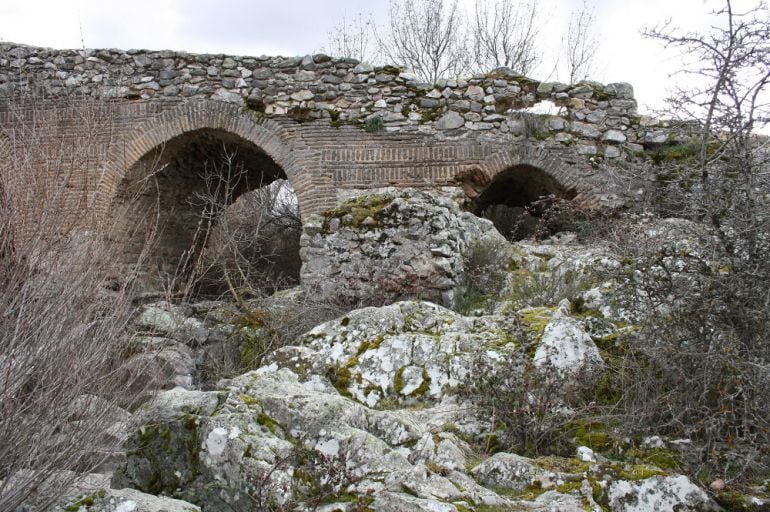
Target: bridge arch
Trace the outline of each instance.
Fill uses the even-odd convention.
[[[301,208],[303,208],[302,194],[309,188],[309,177],[302,174],[293,139],[280,124],[234,105],[218,101],[210,100],[189,103],[166,111],[150,119],[132,130],[132,135],[126,139],[117,141],[110,145],[102,175],[102,181],[98,200],[101,211],[106,213],[127,172],[153,151],[163,147],[171,140],[184,135],[202,130],[210,130],[231,134],[251,144],[265,154],[281,168],[297,192]]]
[[[281,179],[287,180],[297,191],[297,199],[301,207],[300,187],[304,186],[292,148],[292,141],[282,133],[281,126],[219,102],[208,102],[204,105],[186,105],[164,113],[140,126],[127,142],[109,147],[101,198],[107,197],[109,227],[114,228],[126,246],[123,265],[144,261],[138,273],[145,291],[167,286],[170,277],[181,277],[195,264],[200,264],[199,256],[210,251],[206,248],[231,206],[248,193]]]
[[[491,155],[472,177],[473,184],[465,184],[466,192],[471,191],[474,212],[493,221],[500,232],[510,239],[526,238],[542,227],[542,220],[549,216],[549,210],[556,202],[566,200],[584,204],[591,201],[593,190],[584,184],[575,168],[542,148],[520,147],[513,150]]]

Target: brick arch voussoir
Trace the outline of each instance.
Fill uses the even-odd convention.
[[[103,214],[107,214],[111,201],[115,196],[126,173],[143,157],[153,150],[162,146],[175,137],[201,129],[213,129],[236,135],[253,144],[269,156],[285,173],[290,183],[296,188],[300,173],[292,139],[279,124],[267,119],[258,117],[234,105],[214,101],[187,104],[165,112],[143,123],[132,130],[132,136],[127,140],[112,144],[108,150],[102,181],[98,195],[97,204]],[[300,190],[296,190],[301,209],[303,204]]]
[[[596,192],[593,187],[583,181],[574,166],[564,161],[558,156],[543,148],[515,148],[490,155],[483,163],[481,169],[484,181],[480,185],[485,188],[500,174],[514,167],[524,165],[537,169],[556,181],[564,190],[571,193],[575,201],[589,205],[595,202]]]

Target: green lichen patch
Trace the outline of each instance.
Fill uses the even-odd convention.
[[[582,480],[569,480],[557,486],[556,491],[560,493],[567,494],[575,493],[580,491],[582,484]]]
[[[81,495],[72,502],[64,507],[64,512],[76,512],[83,508],[87,510],[92,508],[99,502],[103,500],[106,494],[104,490],[102,488],[96,492],[91,494]]]
[[[349,398],[353,398],[350,388],[355,377],[358,381],[362,380],[360,373],[354,377],[350,369],[358,364],[358,358],[353,356],[345,365],[339,366],[330,365],[326,369],[326,376],[335,388],[341,395]]]
[[[666,476],[666,473],[655,467],[643,464],[634,464],[629,466],[625,466],[617,471],[617,475],[619,479],[630,481],[635,481],[644,480],[656,476]]]
[[[536,464],[546,470],[562,473],[581,474],[586,472],[590,467],[590,463],[582,461],[576,458],[568,458],[551,455],[540,457],[534,460]]]
[[[539,341],[556,308],[552,307],[536,307],[520,310],[517,314],[517,318],[528,334],[534,339]]]
[[[511,489],[501,488],[493,486],[489,487],[498,494],[503,495],[526,501],[534,501],[539,496],[548,490],[542,483],[540,480],[535,480],[528,484],[521,492],[512,491]]]
[[[277,435],[283,430],[281,424],[262,411],[257,415],[256,419],[259,424],[263,426],[273,434]]]
[[[376,350],[381,346],[385,339],[385,335],[380,335],[372,339],[361,342],[357,350],[356,357],[359,357],[366,352],[372,350]]]
[[[665,470],[675,470],[682,467],[682,461],[679,455],[675,451],[665,448],[633,448],[626,451],[624,455],[628,460],[633,460]]]
[[[339,219],[342,226],[351,227],[355,229],[359,229],[376,226],[381,218],[381,214],[384,209],[391,204],[394,198],[391,194],[373,194],[358,197],[345,202],[333,210],[324,213],[325,221],[324,226],[324,230],[328,232],[330,219]],[[375,221],[375,226],[370,226],[365,225],[364,221],[370,218]]]
[[[601,451],[607,449],[610,444],[610,439],[606,430],[606,426],[600,423],[592,423],[580,422],[575,425],[575,444],[578,446],[586,446],[596,451]]]
[[[759,505],[756,500],[756,496],[745,494],[741,492],[732,490],[716,493],[714,496],[715,501],[725,510],[729,512],[737,511],[754,512],[759,512],[767,510],[766,505]],[[769,498],[765,497],[762,501],[765,502]]]
[[[408,396],[417,397],[424,396],[429,390],[431,380],[425,368],[422,368],[422,382],[419,387],[412,391]],[[394,379],[394,389],[397,393],[401,394],[406,385],[403,378],[403,374],[406,367],[401,367],[396,371]]]

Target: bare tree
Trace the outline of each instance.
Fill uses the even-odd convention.
[[[526,76],[539,64],[542,58],[537,38],[538,34],[538,10],[536,2],[513,2],[509,0],[476,0],[472,26],[473,54],[475,58],[474,71],[484,72],[496,67],[507,67]]]
[[[570,84],[586,79],[595,71],[595,56],[599,46],[599,37],[595,30],[595,16],[593,8],[589,7],[586,1],[584,0],[580,7],[571,13],[567,31],[561,42],[562,53],[565,57],[565,71]]]
[[[737,13],[731,0],[724,0],[723,6],[714,12],[715,20],[708,32],[681,32],[667,25],[647,30],[645,34],[682,53],[689,86],[679,88],[671,98],[672,115],[683,122],[695,149],[688,169],[672,180],[670,186],[689,190],[675,206],[676,215],[690,218],[674,235],[676,240],[688,240],[688,247],[665,241],[646,241],[632,253],[635,262],[628,286],[637,311],[662,311],[641,323],[636,347],[651,361],[645,413],[634,413],[632,423],[647,426],[659,433],[684,432],[703,448],[703,464],[727,481],[768,471],[770,459],[761,448],[770,442],[770,305],[767,284],[770,279],[770,155],[767,137],[754,135],[754,131],[768,125],[770,103],[770,19],[764,1],[747,11]],[[724,456],[723,449],[741,452],[740,460]],[[634,251],[634,241],[626,249]]]
[[[371,14],[364,14],[360,12],[349,19],[345,14],[328,34],[328,42],[324,50],[334,56],[352,58],[364,62],[376,62],[380,54],[375,35],[375,24]]]
[[[739,221],[743,224],[759,220],[760,179],[767,174],[762,171],[768,162],[767,141],[761,142],[753,135],[756,129],[767,125],[770,118],[770,24],[767,5],[763,2],[747,12],[739,13],[734,11],[731,0],[725,0],[725,6],[714,13],[723,25],[713,27],[709,34],[689,33],[681,34],[667,25],[647,30],[643,35],[662,41],[667,48],[680,49],[685,59],[690,59],[683,71],[697,86],[678,89],[669,100],[674,116],[697,126],[700,140],[698,155],[701,186],[708,199],[700,203],[698,218],[709,218],[716,229],[737,229],[743,235],[750,235],[752,239],[746,241],[750,257],[756,257],[757,236],[762,233],[757,226],[744,225],[740,227],[728,225]]]
[[[434,84],[440,77],[455,77],[467,72],[467,53],[464,43],[463,17],[458,8],[458,0],[391,0],[390,5],[387,32],[378,36],[380,47],[385,58],[391,62],[404,66],[415,73],[420,79]]]

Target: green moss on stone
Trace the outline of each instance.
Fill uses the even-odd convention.
[[[359,229],[367,227],[362,224],[367,218],[371,218],[377,221],[382,210],[391,204],[394,198],[389,194],[372,194],[358,197],[345,202],[333,210],[324,213],[326,220],[324,228],[328,231],[328,221],[334,218],[340,219],[341,225]]]
[[[666,473],[654,467],[642,464],[636,464],[620,469],[617,474],[618,477],[623,480],[634,481],[642,480],[656,476],[665,476]]]
[[[517,316],[519,321],[534,341],[539,342],[549,321],[556,308],[542,307],[530,308],[518,311]]]
[[[678,454],[672,450],[664,448],[653,448],[647,449],[637,448],[633,448],[626,451],[624,455],[628,458],[638,459],[644,463],[655,466],[661,469],[676,470],[682,466],[682,462]]]
[[[278,422],[262,411],[257,416],[257,422],[261,425],[268,429],[272,434],[277,435],[281,426],[279,422]]]
[[[360,356],[366,352],[370,350],[375,350],[379,348],[385,339],[385,335],[380,335],[375,338],[371,340],[366,340],[361,343],[358,348],[356,356]]]

